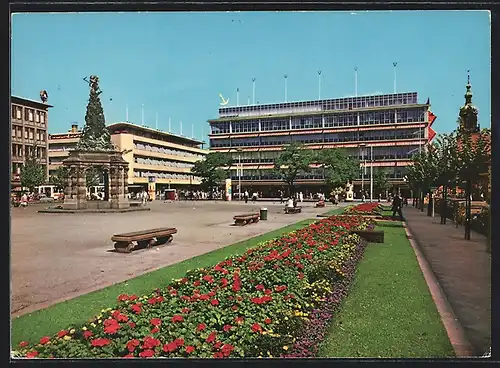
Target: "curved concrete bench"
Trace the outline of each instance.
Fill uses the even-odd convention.
[[[173,234],[177,233],[177,228],[157,228],[153,229],[113,235],[111,240],[115,242],[115,250],[121,253],[129,253],[134,250],[152,247],[152,246],[165,244],[171,242],[173,239]]]

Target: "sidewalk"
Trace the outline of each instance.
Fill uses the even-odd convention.
[[[454,223],[448,220],[446,225],[440,225],[440,216],[428,217],[426,211],[422,212],[412,207],[403,207],[403,214],[408,226],[437,279],[442,289],[476,354],[480,356],[491,346],[491,256],[486,251],[486,236],[471,231],[471,241],[464,240],[464,228],[460,226],[456,228]]]

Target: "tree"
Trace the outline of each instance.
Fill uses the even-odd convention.
[[[58,189],[64,189],[66,185],[66,182],[69,177],[69,170],[66,166],[60,165],[56,170],[54,174],[49,177],[49,183],[55,186],[57,190]]]
[[[413,158],[413,165],[409,166],[407,170],[408,174],[407,175],[409,182],[415,187],[419,193],[420,210],[423,211],[423,200],[426,194],[430,193],[431,186],[435,185],[438,174],[437,155],[437,147],[433,144],[428,144],[423,151],[417,154]],[[429,200],[429,209],[432,204]]]
[[[481,182],[480,177],[486,177],[491,165],[491,131],[488,129],[484,129],[475,134],[465,131],[459,131],[457,144],[458,154],[458,178],[466,183],[466,210],[465,233],[465,239],[470,240],[471,203],[472,189],[472,184]]]
[[[332,188],[345,187],[346,184],[356,178],[359,172],[359,160],[349,157],[344,150],[337,148],[332,149],[322,150],[315,155],[314,161],[320,165],[324,173],[325,183]]]
[[[114,146],[111,141],[111,135],[105,124],[105,119],[102,105],[99,97],[102,92],[98,86],[99,78],[96,76],[90,76],[89,87],[90,85],[90,93],[85,118],[85,123],[80,141],[78,142],[77,149],[90,151],[103,150],[105,151],[114,150]]]
[[[201,178],[201,186],[204,190],[208,190],[211,194],[214,189],[219,187],[224,184],[225,179],[229,177],[230,173],[230,168],[232,164],[232,158],[229,154],[221,152],[210,152],[205,157],[205,158],[196,162],[191,170],[192,174]]]
[[[42,185],[46,179],[46,172],[43,166],[39,162],[37,158],[37,147],[38,146],[34,145],[31,151],[27,157],[26,156],[25,162],[21,170],[20,176],[21,186],[28,188],[30,192],[34,192],[35,187]]]
[[[291,144],[287,145],[277,158],[275,160],[275,165],[273,171],[288,185],[288,196],[295,194],[294,185],[298,175],[302,173],[310,172],[311,170],[310,164],[314,161],[313,155],[311,151],[304,148],[303,145],[297,142],[292,142]]]
[[[373,182],[374,190],[376,194],[381,194],[387,190],[389,185],[388,183],[387,174],[385,171],[381,170],[377,170],[374,174]]]
[[[103,171],[101,167],[91,167],[87,169],[85,173],[86,175],[86,187],[89,188],[94,186],[98,186],[104,179],[103,175]]]

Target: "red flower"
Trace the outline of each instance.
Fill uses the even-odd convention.
[[[102,347],[111,343],[111,340],[110,340],[106,338],[98,338],[91,341],[91,345],[95,347]]]
[[[181,322],[185,319],[180,315],[174,315],[171,320],[173,323],[177,322]]]
[[[135,328],[136,326],[137,325],[133,322],[129,322],[128,324],[131,328]]]
[[[209,283],[213,283],[214,282],[213,278],[209,275],[205,275],[204,277],[203,275],[203,280],[209,282]]]
[[[223,278],[219,281],[221,281],[222,288],[223,287],[227,286],[229,282],[228,281],[226,278]]]
[[[117,300],[120,301],[125,301],[129,300],[129,296],[126,294],[122,294],[118,296]]]
[[[154,334],[159,332],[160,331],[159,327],[153,327],[155,328],[151,329],[151,334]]]
[[[238,310],[238,306],[237,305],[233,305],[232,308],[232,310],[237,311]]]
[[[304,274],[301,272],[300,272],[297,277],[300,279],[303,279],[304,278]]]
[[[25,347],[29,345],[30,344],[26,341],[21,341],[19,344],[20,347]]]
[[[87,330],[88,331],[84,331],[83,335],[85,339],[87,339],[93,335],[93,333],[92,332]]]
[[[45,344],[50,341],[50,337],[46,336],[44,338],[43,336],[40,340],[40,344],[42,345],[46,345]]]
[[[154,319],[151,319],[150,323],[154,326],[159,326],[161,323],[161,319],[157,318],[152,318]]]
[[[219,301],[216,299],[212,299],[211,302],[212,305],[214,306],[219,305]]]
[[[188,347],[187,345],[185,349],[186,353],[188,353],[189,354],[195,351],[195,347],[190,345]]]
[[[117,321],[113,319],[109,319],[104,321],[104,332],[108,334],[115,334],[121,327]]]
[[[149,350],[145,350],[140,353],[139,354],[140,357],[146,358],[154,356],[155,352],[153,350],[147,349]]]
[[[265,289],[267,290],[264,290],[264,292],[266,295],[270,295],[272,292],[273,291],[269,289]]]
[[[137,314],[141,313],[142,309],[141,308],[142,304],[141,303],[137,303],[137,304],[132,305],[131,309]]]
[[[255,288],[258,290],[263,290],[265,288],[264,285],[260,284],[258,286],[257,284]]]
[[[66,330],[60,330],[62,331],[58,332],[57,337],[61,338],[67,335],[68,333],[68,331]]]
[[[203,301],[207,300],[211,297],[207,294],[203,294],[205,295],[200,295],[199,299]]]
[[[34,357],[38,356],[39,353],[36,351],[30,351],[32,352],[28,352],[26,355],[27,358],[36,358]]]
[[[176,343],[175,342],[171,342],[169,343],[164,345],[163,347],[163,351],[169,353],[174,352],[178,347]]]
[[[170,293],[170,295],[175,296],[176,296],[178,292],[175,290],[171,290]]]
[[[218,349],[222,346],[222,342],[219,341],[214,344],[214,349]]]
[[[222,347],[221,351],[224,356],[227,357],[229,356],[234,349],[234,348],[235,347],[230,344],[224,344]]]
[[[184,344],[184,339],[180,338],[178,338],[174,340],[174,344],[175,342],[178,347],[182,347]]]
[[[184,313],[189,313],[190,309],[188,308],[182,308],[181,312]]]
[[[223,358],[224,356],[222,352],[215,352],[213,355],[214,358]]]
[[[193,282],[193,286],[197,287],[198,286],[202,283],[198,280],[197,280]]]
[[[143,349],[152,349],[161,344],[161,342],[157,339],[153,337],[149,336],[146,336],[143,341]]]
[[[128,341],[126,345],[129,352],[133,352],[137,346],[138,347],[140,345],[140,341],[137,339],[133,339],[133,340]]]
[[[231,330],[232,326],[228,324],[224,325],[223,328],[224,332],[227,332]]]
[[[208,337],[207,337],[206,341],[207,343],[211,343],[215,341],[216,337],[216,333],[214,330],[213,333],[212,331]]]
[[[270,324],[272,321],[270,318],[266,318],[264,321],[266,324]]]
[[[206,326],[204,323],[200,323],[197,328],[197,331],[201,331],[205,330]]]
[[[129,295],[129,300],[132,301],[136,300],[138,297],[134,294],[130,296]]]
[[[128,354],[124,356],[122,357],[124,358],[134,358],[136,357],[132,354]]]
[[[262,331],[262,327],[257,323],[254,323],[251,328],[253,332],[260,332]]]
[[[276,286],[275,289],[276,292],[281,292],[287,289],[287,286],[286,285],[282,285],[280,286]]]

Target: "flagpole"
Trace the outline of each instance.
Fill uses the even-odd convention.
[[[321,75],[322,71],[320,70],[318,70],[318,99],[321,100]]]
[[[155,129],[158,130],[158,114],[156,111],[156,118],[155,125]]]
[[[182,121],[180,121],[180,134],[182,137]]]
[[[129,122],[129,117],[128,104],[126,107],[126,122]]]
[[[236,105],[239,106],[239,91],[240,93],[239,88],[237,88],[237,92],[236,90],[237,94],[237,96],[236,101],[237,101]]]
[[[169,116],[168,123],[168,130],[170,134],[172,130],[171,127],[171,119]]]
[[[191,138],[194,139],[194,124],[192,124],[192,133]]]
[[[252,78],[252,104],[255,105],[255,84],[256,78],[254,78],[256,77]]]
[[[358,77],[357,70],[358,72],[358,67],[356,67],[354,68],[355,72],[355,97],[359,96],[358,95]]]
[[[141,114],[142,116],[142,126],[144,126],[144,104],[142,104]]]
[[[397,76],[396,71],[397,63],[399,62],[393,62],[394,72],[394,77],[393,81],[394,87],[394,94],[396,94],[396,80],[397,82],[396,78]]]
[[[288,77],[285,73],[284,77],[285,81],[285,102],[287,102],[287,77]]]

